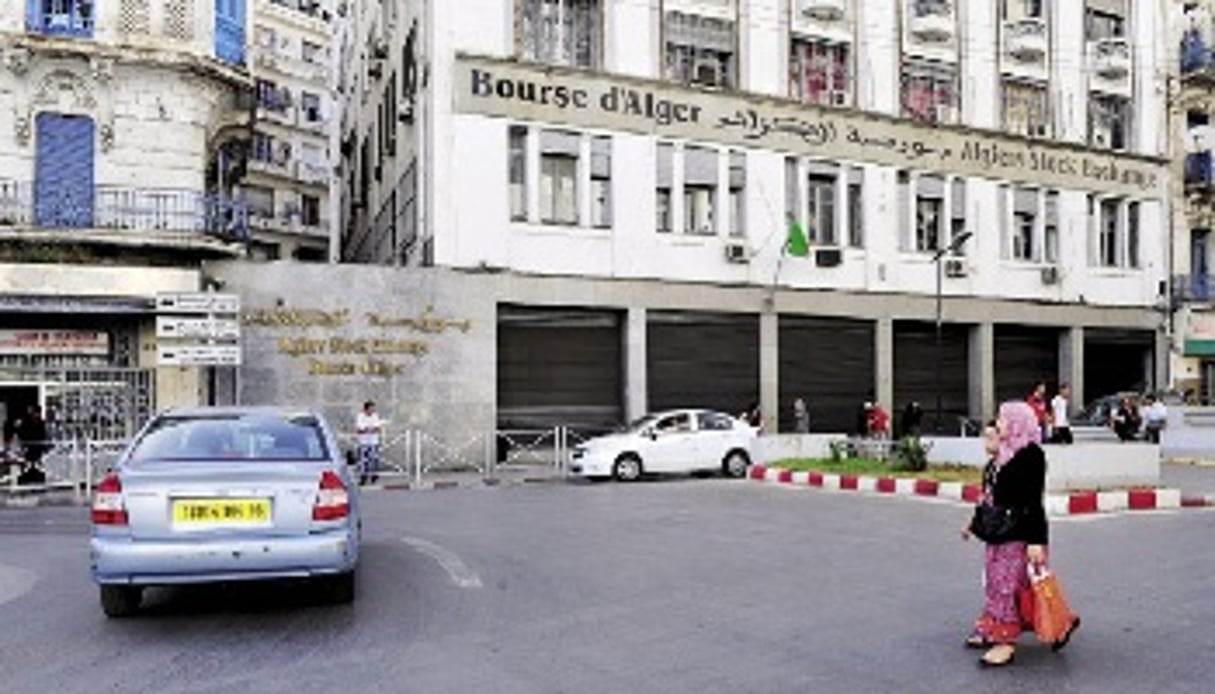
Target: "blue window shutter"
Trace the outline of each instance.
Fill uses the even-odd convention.
[[[35,219],[38,227],[83,228],[94,226],[94,123],[91,118],[50,113],[41,113],[36,118],[36,175],[34,196]]]
[[[216,54],[217,58],[226,62],[238,65],[245,64],[245,0],[216,0],[216,23],[215,28]]]

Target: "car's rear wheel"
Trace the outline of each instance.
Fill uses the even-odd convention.
[[[730,452],[723,461],[722,466],[723,471],[726,476],[734,478],[741,478],[745,476],[750,462],[749,458],[744,451],[735,450]]]
[[[354,601],[356,594],[356,587],[355,572],[352,570],[347,572],[328,578],[325,585],[327,597],[330,602],[337,604],[348,604]]]
[[[100,601],[104,614],[110,618],[125,618],[134,615],[141,605],[143,592],[142,588],[133,586],[117,585],[101,585],[100,590]]]
[[[629,454],[619,457],[613,466],[613,475],[618,481],[625,482],[636,481],[641,477],[643,469],[641,460],[636,455]]]

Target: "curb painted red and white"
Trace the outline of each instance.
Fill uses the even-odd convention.
[[[830,490],[853,491],[881,494],[928,497],[970,503],[978,501],[981,495],[980,485],[922,479],[864,476],[814,472],[799,472],[753,464],[749,471],[750,480],[766,483],[814,487]],[[1180,490],[1164,488],[1097,492],[1075,492],[1064,494],[1048,494],[1045,501],[1047,513],[1054,516],[1215,506],[1215,495],[1200,497],[1182,497]]]

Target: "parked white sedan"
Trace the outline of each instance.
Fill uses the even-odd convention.
[[[624,431],[592,439],[574,448],[570,468],[571,474],[592,478],[614,477],[621,481],[633,481],[648,473],[681,473],[701,471],[720,471],[731,477],[744,477],[751,462],[756,430],[745,422],[727,414],[705,410],[676,410],[649,415],[629,425]]]

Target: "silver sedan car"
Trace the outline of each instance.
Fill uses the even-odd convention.
[[[108,617],[123,617],[137,612],[146,586],[286,578],[315,578],[323,582],[334,602],[353,601],[361,530],[356,482],[343,461],[331,430],[317,414],[266,408],[205,408],[162,413],[148,423],[97,487],[92,507],[91,570],[100,588],[101,607]]]

